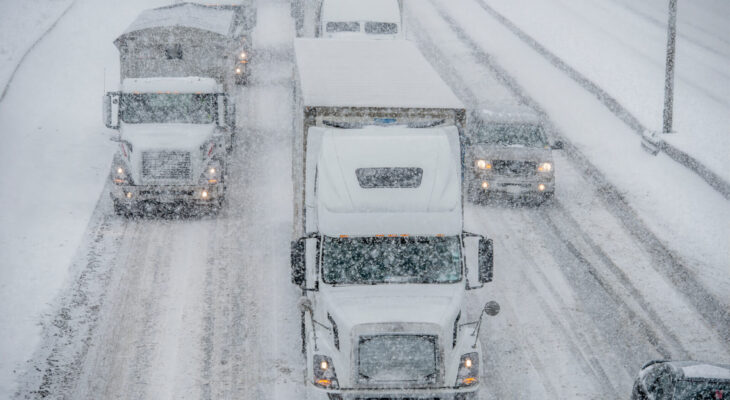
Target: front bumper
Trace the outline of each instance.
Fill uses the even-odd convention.
[[[442,388],[422,389],[365,389],[353,388],[331,389],[323,389],[316,387],[312,384],[308,384],[308,399],[313,400],[357,400],[380,399],[397,400],[402,399],[415,400],[419,399],[426,400],[469,400],[476,399],[478,389],[478,385],[462,388],[446,387]]]
[[[495,174],[477,173],[472,174],[468,182],[468,192],[472,195],[486,193],[486,194],[497,193],[509,196],[539,196],[554,193],[555,188],[554,174],[538,174],[527,176],[507,176]],[[483,187],[483,182],[487,182],[487,188]]]
[[[112,188],[110,194],[113,200],[121,205],[131,206],[140,202],[152,202],[165,204],[170,203],[207,204],[211,204],[221,200],[224,194],[224,185],[220,183],[213,185],[122,185],[112,184]]]

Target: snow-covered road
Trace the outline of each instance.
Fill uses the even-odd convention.
[[[727,258],[730,212],[726,201],[697,177],[665,157],[645,159],[631,130],[591,96],[503,28],[473,0],[405,2],[407,32],[465,103],[473,107],[529,99],[550,117],[556,133],[569,142],[566,151],[555,158],[558,187],[555,202],[540,207],[466,206],[466,228],[495,239],[495,281],[482,290],[468,293],[471,312],[493,298],[502,304],[502,314],[489,320],[479,337],[485,350],[481,399],[530,398],[626,398],[641,363],[653,358],[693,358],[730,362]],[[298,291],[289,281],[289,242],[291,233],[292,27],[288,2],[259,2],[253,82],[237,94],[239,132],[224,209],[216,216],[177,220],[147,218],[127,220],[114,215],[104,187],[94,186],[96,207],[86,215],[89,224],[85,236],[74,231],[75,260],[70,276],[44,323],[43,340],[19,380],[18,397],[174,399],[183,398],[302,399],[304,361],[300,354]],[[85,123],[97,129],[98,112],[84,112]],[[688,185],[666,187],[666,172]],[[673,212],[688,213],[685,218],[666,219]],[[97,180],[107,171],[90,173]],[[17,87],[34,87],[19,80]],[[673,201],[656,202],[669,195]]]

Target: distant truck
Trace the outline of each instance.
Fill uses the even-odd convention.
[[[317,36],[325,38],[340,38],[351,39],[355,38],[370,39],[399,39],[403,38],[401,10],[400,0],[322,0],[319,22],[317,29]]]
[[[142,211],[148,205],[175,209],[180,206],[197,205],[215,210],[219,208],[224,198],[228,156],[226,148],[231,128],[231,117],[227,111],[228,99],[221,84],[210,78],[187,77],[183,78],[130,78],[123,80],[120,91],[106,93],[104,100],[104,120],[107,127],[119,131],[111,139],[119,143],[119,148],[114,157],[110,174],[112,183],[110,192],[116,213],[126,215]]]
[[[492,240],[463,231],[460,131],[464,127],[465,109],[412,43],[400,40],[386,42],[297,39],[294,44],[296,65],[295,132],[293,149],[294,221],[291,261],[293,282],[302,289],[302,349],[306,357],[307,395],[313,399],[410,398],[476,399],[483,359],[478,334],[483,314],[495,315],[499,305],[490,301],[477,318],[466,313],[466,290],[479,288],[493,279]]]
[[[132,78],[167,77],[210,77],[222,84],[227,92],[231,91],[235,84],[245,84],[250,76],[249,64],[252,50],[251,33],[256,24],[255,4],[251,0],[238,4],[225,4],[207,5],[195,3],[179,3],[142,12],[115,42],[120,54],[120,65],[121,79]]]
[[[467,132],[464,138],[465,150],[465,185],[468,197],[471,201],[480,202],[492,197],[498,197],[511,201],[517,199],[540,203],[552,197],[555,191],[555,168],[551,150],[564,148],[562,142],[551,144],[545,132],[543,121],[535,111],[525,106],[511,106],[471,111]]]

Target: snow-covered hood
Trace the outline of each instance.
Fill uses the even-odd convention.
[[[136,184],[163,184],[184,185],[195,184],[210,158],[210,153],[200,147],[204,145],[207,147],[218,128],[215,124],[124,124],[121,130],[122,139],[131,144],[131,151],[125,151],[124,155],[131,171],[131,177]],[[176,153],[184,158],[184,153],[189,153],[189,172],[180,177],[161,179],[147,175],[143,176],[143,158],[145,153],[169,154]]]
[[[353,327],[365,324],[395,323],[410,324],[433,324],[443,328],[452,329],[453,321],[460,310],[464,294],[464,286],[462,282],[451,284],[387,284],[360,286],[323,287],[321,291],[321,298],[327,311],[334,319],[343,333],[349,334]]]
[[[190,151],[196,149],[211,137],[217,128],[216,124],[124,124],[121,130],[122,134],[122,138],[132,144],[134,150],[186,150]]]

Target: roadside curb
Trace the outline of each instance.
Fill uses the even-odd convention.
[[[562,60],[518,27],[511,21],[481,0],[477,4],[491,15],[524,42],[545,58],[552,64],[592,94],[600,101],[615,115],[630,127],[637,134],[641,136],[647,129],[630,111],[625,108],[614,98],[596,84]],[[712,188],[728,199],[730,199],[730,183],[711,170],[700,161],[664,140],[659,140],[657,144],[659,149],[667,154],[670,158],[693,171],[709,184]]]

